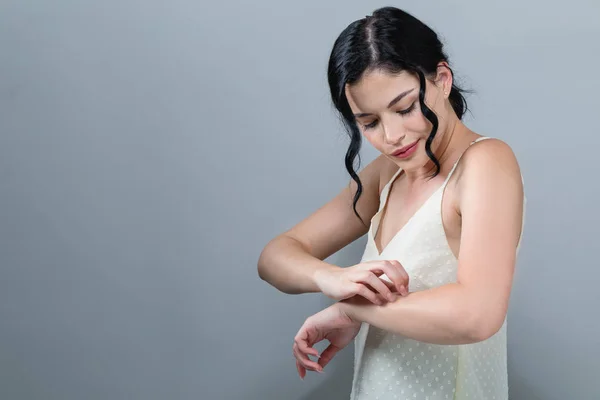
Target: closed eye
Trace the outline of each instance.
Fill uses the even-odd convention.
[[[413,102],[410,107],[404,110],[398,111],[397,113],[401,115],[407,115],[411,113],[415,108],[415,106],[416,102]]]
[[[413,111],[415,110],[416,102],[413,102],[409,108],[403,110],[397,111],[397,114],[404,116],[409,114]],[[373,129],[377,126],[378,122],[377,120],[374,121],[368,124],[364,124],[362,125],[365,130]]]
[[[368,124],[365,124],[363,125],[364,129],[372,129],[376,127],[378,122],[377,120],[374,121]]]

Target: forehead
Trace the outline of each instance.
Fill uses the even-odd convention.
[[[413,75],[404,71],[393,74],[389,72],[381,70],[373,70],[364,74],[359,81],[351,85],[346,85],[345,91],[350,105],[354,112],[365,112],[379,109],[386,108],[389,102],[399,94],[407,90],[416,89],[410,94],[418,94],[418,79]]]

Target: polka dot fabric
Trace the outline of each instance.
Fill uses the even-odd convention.
[[[354,378],[350,400],[508,400],[506,344],[506,320],[501,329],[486,341],[465,345],[436,345],[413,340],[364,324],[355,340]],[[367,243],[362,260],[387,259],[398,259],[410,275],[410,292],[425,290],[456,281],[458,261],[449,248],[442,223],[441,206],[444,189],[455,168],[456,163],[445,181],[389,243],[380,255],[374,243],[373,237],[380,222],[381,212],[385,204],[391,184],[401,171],[396,173],[382,191],[379,211],[372,219]]]

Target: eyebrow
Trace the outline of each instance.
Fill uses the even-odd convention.
[[[387,108],[390,108],[402,99],[407,95],[413,91],[414,91],[414,88],[413,88],[401,93],[397,96],[388,104]],[[373,114],[369,113],[360,113],[359,114],[355,114],[353,115],[357,118],[374,115]]]

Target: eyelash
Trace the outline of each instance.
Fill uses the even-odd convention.
[[[409,114],[415,109],[415,104],[417,103],[412,103],[410,107],[404,110],[398,111],[397,113],[403,116],[405,116]],[[366,130],[372,129],[376,127],[377,125],[377,121],[375,121],[369,124],[363,125],[363,128]]]

